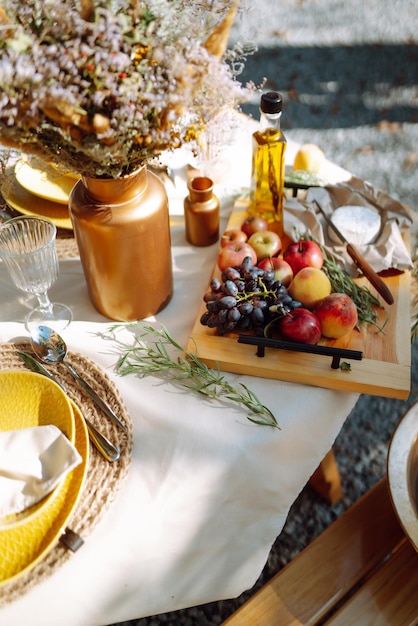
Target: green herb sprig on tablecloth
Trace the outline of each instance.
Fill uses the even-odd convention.
[[[210,369],[200,361],[196,353],[184,350],[175,340],[163,325],[160,329],[153,326],[134,324],[119,324],[112,326],[109,330],[117,344],[117,348],[121,355],[116,366],[116,371],[121,375],[137,374],[142,378],[150,375],[165,376],[171,381],[212,400],[221,401],[227,401],[241,405],[248,411],[247,419],[255,424],[280,428],[274,415],[245,384],[240,383],[239,388],[234,387],[224,378],[219,369]],[[134,342],[130,345],[116,340],[114,331],[123,328],[132,327],[140,329],[141,333],[134,336]],[[173,349],[177,356],[169,354]],[[150,337],[153,341],[147,342],[146,337]]]

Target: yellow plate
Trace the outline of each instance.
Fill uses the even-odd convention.
[[[75,427],[73,407],[68,397],[56,383],[39,374],[22,370],[5,370],[0,372],[0,432],[53,424],[63,432],[70,441],[74,444],[75,432]],[[0,531],[20,525],[39,515],[55,496],[59,485],[51,493],[35,505],[19,513],[0,518]]]
[[[32,215],[46,217],[52,221],[57,227],[68,230],[72,230],[72,224],[67,205],[61,204],[44,199],[31,193],[22,187],[14,178],[10,177],[8,185],[4,185],[2,189],[2,194],[7,204],[20,213],[26,215]]]
[[[37,373],[21,370],[2,370],[0,374],[0,431],[14,430],[44,425],[53,424],[63,432],[70,441],[74,441],[75,428],[74,423],[73,411],[70,399],[57,384],[48,378]]]
[[[56,496],[42,513],[31,521],[12,529],[0,531],[0,586],[14,581],[34,567],[54,548],[68,523],[80,499],[87,472],[89,449],[88,434],[83,417],[76,405],[72,403],[75,420],[75,445],[82,458],[82,462],[67,475]]]
[[[16,164],[15,169],[15,175],[17,180],[24,189],[37,196],[55,203],[67,205],[70,193],[75,184],[76,180],[73,176],[61,175],[52,167],[47,167],[44,169],[38,168],[24,159],[20,159]]]

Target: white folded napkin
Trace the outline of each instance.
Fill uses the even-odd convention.
[[[80,454],[64,434],[55,425],[46,425],[12,431],[0,432],[0,517],[18,513],[35,504],[51,492],[65,475],[82,461]]]

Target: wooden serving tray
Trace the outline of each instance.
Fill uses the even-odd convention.
[[[394,297],[395,303],[389,306],[380,298],[368,281],[362,277],[358,282],[365,285],[378,297],[390,317],[383,332],[377,332],[373,326],[369,326],[360,332],[355,330],[339,340],[321,340],[320,345],[336,347],[363,352],[362,360],[342,359],[350,364],[350,370],[335,369],[331,368],[331,358],[327,356],[269,348],[265,349],[265,356],[259,357],[255,346],[238,343],[238,335],[218,336],[215,330],[202,325],[199,320],[207,308],[203,300],[188,344],[188,351],[196,353],[201,361],[210,367],[219,368],[223,371],[284,381],[308,384],[325,388],[375,395],[406,400],[410,392],[411,349],[411,276],[409,271],[383,277]],[[238,228],[246,216],[245,210],[234,210],[226,228]],[[219,270],[216,265],[212,274],[208,279],[208,286],[212,276],[220,276]],[[386,318],[383,310],[382,319]]]

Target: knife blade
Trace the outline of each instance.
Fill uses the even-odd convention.
[[[389,288],[361,254],[354,245],[347,241],[347,240],[330,218],[315,198],[313,202],[325,219],[327,223],[346,247],[347,252],[358,268],[371,283],[386,302],[390,305],[394,303],[394,298]]]
[[[120,458],[120,450],[113,444],[88,420],[83,416],[84,420],[86,424],[90,439],[97,449],[107,461],[114,462]],[[30,370],[45,376],[60,386],[63,391],[67,394],[65,387],[35,358],[29,354],[25,352],[17,350],[17,353]]]

